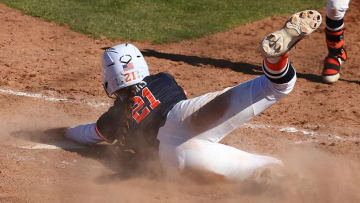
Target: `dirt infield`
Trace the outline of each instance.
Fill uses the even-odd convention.
[[[182,177],[165,177],[157,170],[122,173],[127,166],[111,157],[111,147],[104,145],[92,148],[82,147],[64,139],[59,128],[92,122],[107,109],[111,101],[107,99],[101,86],[100,57],[103,47],[121,43],[93,39],[60,26],[31,17],[0,4],[0,72],[0,126],[2,130],[0,134],[0,202],[210,202],[360,202],[360,58],[358,54],[360,50],[360,2],[352,1],[345,20],[346,27],[345,42],[349,57],[341,72],[341,79],[334,86],[321,83],[322,60],[327,53],[325,44],[324,23],[318,31],[299,43],[290,56],[298,76],[296,88],[289,96],[224,139],[223,143],[252,152],[272,155],[284,159],[287,174],[286,178],[275,179],[266,184],[259,184],[247,182],[237,184],[206,180],[200,181]],[[152,73],[170,72],[192,97],[211,91],[219,90],[251,79],[260,75],[261,56],[258,50],[258,44],[266,34],[280,27],[286,18],[274,17],[239,27],[233,30],[199,39],[173,44],[154,45],[149,43],[135,43],[143,51]]]

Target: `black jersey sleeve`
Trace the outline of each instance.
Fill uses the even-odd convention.
[[[117,105],[113,105],[115,106],[110,107],[108,111],[102,114],[98,120],[97,119],[96,125],[97,133],[99,133],[102,138],[107,142],[111,143],[120,136],[121,133],[119,129],[121,129],[121,125],[125,125],[121,122],[123,118],[121,116],[125,115],[121,112],[121,108]]]

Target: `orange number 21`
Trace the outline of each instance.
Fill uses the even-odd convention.
[[[156,99],[149,89],[147,87],[142,90],[142,97],[138,96],[135,96],[133,100],[134,100],[134,107],[132,113],[133,118],[135,119],[137,123],[139,123],[150,113],[150,109],[146,105],[143,109],[141,113],[138,112],[141,110],[145,103],[143,99],[145,98],[149,101],[150,105],[149,105],[152,110],[156,108],[160,103],[160,101]]]

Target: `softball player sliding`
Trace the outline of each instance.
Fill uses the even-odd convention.
[[[347,54],[344,48],[344,29],[345,31],[344,22],[344,17],[346,12],[349,7],[350,0],[328,0],[326,10],[326,26],[325,30],[326,36],[326,41],[328,49],[328,55],[324,61],[324,66],[322,75],[323,77],[323,81],[327,83],[334,83],[338,80],[340,76],[339,72],[342,64],[347,60]]]
[[[156,151],[164,169],[189,169],[217,174],[234,181],[247,179],[258,169],[265,168],[273,164],[283,164],[280,160],[267,156],[253,154],[219,143],[223,138],[242,124],[259,114],[286,95],[290,93],[295,85],[296,77],[295,71],[288,59],[288,51],[305,36],[310,34],[321,25],[321,16],[317,11],[307,10],[293,15],[280,30],[266,36],[262,42],[260,48],[264,57],[262,68],[265,74],[245,83],[216,92],[209,93],[192,99],[187,99],[183,89],[179,86],[171,75],[164,73],[150,75],[147,65],[140,51],[134,46],[130,44],[122,44],[106,49],[102,58],[103,87],[108,95],[115,98],[114,105],[94,123],[67,129],[65,136],[80,143],[89,145],[104,141],[112,143],[116,140],[120,141],[134,150],[136,154],[143,155]]]

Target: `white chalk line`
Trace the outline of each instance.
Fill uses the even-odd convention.
[[[310,130],[296,129],[298,128],[292,127],[276,126],[259,124],[255,124],[245,123],[242,127],[250,128],[255,129],[275,129],[281,131],[279,132],[298,133],[304,135],[306,135],[308,138],[304,140],[296,141],[295,140],[294,144],[316,143],[322,142],[319,140],[321,139],[325,139],[331,141],[337,141],[356,142],[360,142],[360,138],[354,137],[342,137],[337,135],[327,134],[323,134]]]
[[[110,104],[102,102],[97,102],[82,100],[80,101],[76,100],[72,100],[64,98],[60,98],[52,97],[37,93],[29,93],[17,91],[2,89],[0,89],[0,93],[3,94],[19,96],[27,97],[31,98],[42,99],[46,101],[53,102],[62,102],[78,104],[86,104],[92,107],[98,108],[99,107],[110,106]]]
[[[42,144],[38,143],[34,144],[28,144],[19,146],[19,148],[27,149],[32,150],[46,149],[51,150],[62,149],[69,150],[78,149],[82,149],[86,147],[75,143],[74,143],[66,141],[59,141],[55,143]]]
[[[20,162],[35,161],[41,164],[45,164],[51,161],[46,158],[37,156],[38,157],[34,157],[26,155],[26,156],[16,153],[6,153],[5,155],[4,153],[4,158],[5,158],[9,160],[13,160],[17,162],[18,163]],[[63,168],[65,168],[68,166],[75,166],[78,161],[75,159],[74,159],[70,161],[63,161],[57,162],[56,160],[55,167]],[[1,193],[0,195],[0,200],[1,198]]]
[[[326,138],[327,140],[340,141],[360,142],[360,139],[355,137],[346,137],[346,138],[335,135],[323,135],[316,132],[315,131],[298,129],[294,127],[274,126],[270,125],[256,124],[252,124],[246,123],[241,127],[245,127],[255,129],[265,129],[267,128],[276,129],[282,132],[294,133],[298,133],[309,136],[309,138],[304,140],[294,142],[294,144],[315,143],[320,141],[315,139],[315,137],[322,138]],[[62,98],[51,97],[38,93],[29,93],[17,91],[12,90],[0,89],[0,94],[5,94],[33,98],[42,99],[46,101],[53,102],[62,102],[78,104],[86,104],[92,107],[96,108],[110,106],[110,104],[102,102],[96,102],[84,100],[79,101],[77,100],[73,100]],[[80,146],[73,146],[73,145],[57,143],[56,145],[43,144],[39,144],[22,146],[20,147],[22,148],[34,150],[39,149],[50,149],[48,150],[57,149],[78,149]]]

